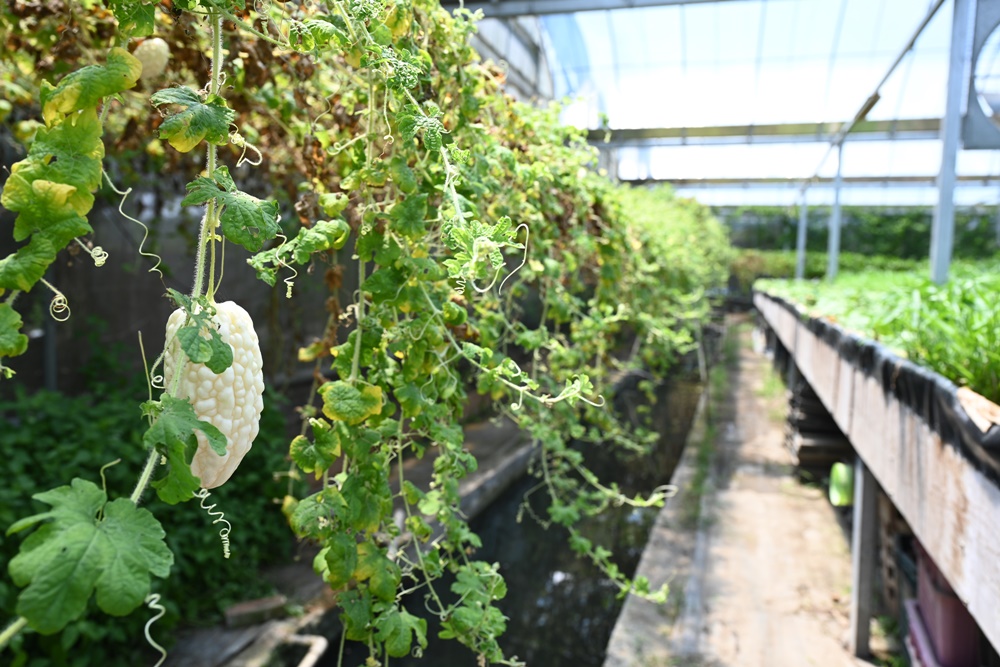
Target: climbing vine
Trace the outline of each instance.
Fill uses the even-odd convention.
[[[0,363],[27,350],[16,298],[43,281],[46,269],[66,246],[94,232],[86,219],[102,180],[106,135],[122,161],[189,176],[182,205],[202,208],[191,293],[169,292],[179,310],[164,352],[148,368],[150,397],[142,406],[149,457],[130,496],[109,500],[108,491],[81,478],[35,497],[53,509],[14,523],[9,534],[33,529],[7,569],[21,592],[16,617],[0,636],[0,648],[25,627],[48,635],[84,613],[91,596],[107,614],[127,615],[143,604],[162,612],[152,578],[167,576],[173,559],[152,513],[137,506],[149,486],[169,504],[208,497],[191,464],[200,447],[229,456],[234,438],[203,416],[202,398],[181,386],[185,365],[194,363],[207,386],[242,363],[239,345],[219,324],[224,247],[238,245],[262,283],[289,298],[317,272],[330,292],[325,311],[314,314],[320,336],[299,351],[299,362],[313,366],[311,397],[301,408],[301,432],[289,443],[290,478],[312,477],[312,494],[286,496],[281,507],[295,535],[319,545],[313,567],[336,592],[346,639],[367,645],[375,662],[422,651],[428,624],[402,607],[404,596],[419,596],[441,623],[442,635],[467,645],[484,663],[517,664],[498,645],[506,620],[497,605],[507,589],[497,565],[474,560],[479,541],[460,512],[459,481],[477,467],[460,426],[470,390],[486,395],[538,445],[536,473],[551,502],[543,522],[567,527],[571,548],[591,559],[624,591],[662,598],[645,580],[630,580],[574,526],[611,504],[656,505],[666,490],[631,498],[587,468],[576,442],[595,442],[642,451],[650,435],[625,426],[606,405],[614,375],[639,358],[666,364],[693,348],[708,305],[703,289],[721,280],[725,253],[676,251],[726,242],[716,222],[694,215],[674,237],[652,224],[628,224],[631,201],[591,168],[593,157],[580,132],[558,126],[557,111],[515,104],[502,93],[501,71],[480,62],[468,42],[476,21],[463,9],[449,17],[434,0],[340,0],[246,5],[242,0],[82,1],[67,19],[53,1],[33,18],[17,0],[3,11],[12,50],[3,82],[27,109],[35,74],[42,125],[22,118],[15,131],[28,143],[27,157],[11,168],[1,203],[15,214],[14,241],[28,241],[0,263]],[[56,71],[46,58],[68,48],[52,25],[62,20],[84,34],[65,60],[83,65],[69,72]],[[425,489],[406,479],[403,457],[434,456],[434,478]],[[346,307],[340,300],[346,270],[356,274],[356,290]],[[228,535],[241,527],[215,510],[228,556]],[[448,573],[455,599],[440,595],[438,581]],[[117,31],[108,31],[101,17],[117,19]],[[274,188],[251,192],[246,180]]]

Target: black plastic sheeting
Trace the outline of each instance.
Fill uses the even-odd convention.
[[[1000,487],[1000,426],[993,424],[985,434],[976,426],[965,411],[957,396],[957,387],[953,382],[930,370],[900,357],[881,344],[849,333],[829,321],[804,315],[793,303],[769,294],[760,293],[791,313],[812,332],[837,351],[839,355],[868,376],[878,379],[885,394],[890,395],[922,418],[945,442],[954,447],[982,473]]]

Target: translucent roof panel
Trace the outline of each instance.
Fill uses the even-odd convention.
[[[563,121],[585,128],[638,129],[739,127],[752,136],[754,126],[831,123],[849,122],[880,83],[880,99],[866,117],[872,121],[940,119],[944,116],[953,2],[947,0],[924,28],[914,46],[887,80],[885,75],[935,3],[931,0],[721,0],[650,8],[620,9],[543,17],[557,93],[569,98]],[[810,196],[818,203],[832,202],[837,153],[829,150],[829,135],[754,138],[741,136],[727,141],[692,139],[639,143],[617,148],[618,176],[625,180],[665,180],[708,203],[795,203],[802,181],[819,176]],[[843,151],[844,202],[880,204],[935,204],[937,197],[934,182],[941,165],[941,143],[932,136],[902,137],[890,130],[891,137],[850,135]],[[1000,198],[1000,151],[959,151],[957,204],[996,203]],[[1000,38],[994,57],[1000,63]]]
[[[911,0],[726,0],[693,4],[555,15],[542,18],[551,44],[550,58],[556,71],[557,95],[581,99],[566,119],[583,127],[597,128],[604,113],[611,128],[690,127],[849,120],[880,80],[927,12],[930,3]],[[941,9],[926,29],[894,85],[887,88],[872,118],[940,117],[943,112],[943,86],[946,79],[950,12]]]

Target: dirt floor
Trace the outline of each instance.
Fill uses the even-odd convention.
[[[784,444],[785,390],[761,352],[754,350],[749,325],[733,321],[722,367],[713,376],[703,422],[692,436],[674,481],[679,491],[660,515],[639,569],[655,585],[670,581],[670,601],[663,607],[629,597],[612,637],[605,667],[703,666],[724,667],[838,666],[868,664],[853,658],[847,650],[850,591],[850,556],[847,529],[825,497],[825,487],[800,481]]]

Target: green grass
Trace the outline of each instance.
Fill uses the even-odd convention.
[[[718,430],[715,422],[718,409],[726,399],[731,379],[731,370],[738,366],[741,336],[738,327],[728,329],[722,342],[722,360],[710,369],[708,386],[705,390],[709,392],[705,407],[704,428],[697,441],[693,475],[681,499],[680,523],[684,528],[691,529],[696,528],[701,518],[701,500],[707,488]]]
[[[709,415],[709,420],[697,445],[694,473],[682,497],[682,503],[680,520],[683,527],[689,529],[696,528],[701,518],[701,501],[707,487],[712,457],[715,450],[714,442],[717,435],[717,430]]]
[[[771,399],[778,398],[784,395],[785,391],[785,387],[784,383],[776,372],[772,369],[764,375],[763,382],[756,392],[759,397]]]

